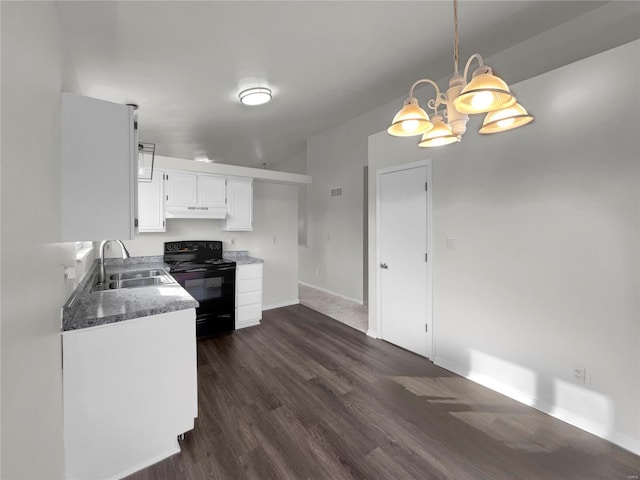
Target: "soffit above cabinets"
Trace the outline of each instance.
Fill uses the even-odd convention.
[[[217,175],[252,178],[254,181],[296,185],[303,185],[310,184],[312,180],[311,176],[278,171],[232,165],[213,163],[189,162],[184,159],[161,156],[156,156],[156,164],[158,169],[202,173],[207,173]]]

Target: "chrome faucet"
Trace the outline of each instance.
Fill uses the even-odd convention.
[[[118,240],[106,240],[101,242],[100,247],[100,267],[98,281],[97,285],[104,285],[106,282],[105,256],[104,256],[106,244],[110,242],[114,242],[118,243],[121,247],[122,251],[122,258],[125,259],[130,258],[130,254],[122,241]]]

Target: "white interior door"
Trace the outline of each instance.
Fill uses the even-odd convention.
[[[382,173],[379,178],[379,200],[378,235],[379,247],[379,296],[380,338],[420,355],[429,356],[427,326],[430,303],[427,262],[428,241],[427,228],[428,224],[427,191],[427,165],[421,165]]]

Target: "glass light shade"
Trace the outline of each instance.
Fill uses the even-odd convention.
[[[523,126],[533,121],[533,117],[527,113],[526,109],[517,103],[507,108],[487,113],[482,126],[479,130],[479,133],[484,134],[488,134],[502,132]]]
[[[504,108],[515,104],[516,100],[510,92],[509,88],[503,80],[493,74],[491,68],[486,66],[482,66],[473,73],[472,79],[462,90],[460,94],[454,101],[454,106],[459,112],[469,114],[484,113]]]
[[[239,97],[241,102],[246,105],[252,106],[261,105],[269,102],[272,97],[272,93],[270,89],[262,87],[258,87],[245,90],[239,93]]]
[[[433,125],[429,120],[428,114],[420,107],[416,98],[412,97],[405,101],[403,108],[394,117],[391,125],[387,131],[390,135],[402,137],[420,135],[432,129]]]
[[[138,181],[147,183],[152,181],[153,175],[155,152],[155,144],[152,143],[138,142],[138,156],[137,161],[138,177]]]
[[[450,144],[459,141],[459,138],[453,134],[451,129],[448,125],[444,123],[441,115],[434,115],[432,119],[433,123],[433,128],[428,132],[423,135],[421,140],[418,145],[420,147],[435,147]]]

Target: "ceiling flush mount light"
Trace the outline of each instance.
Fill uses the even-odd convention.
[[[271,100],[272,96],[272,92],[269,88],[263,87],[255,87],[244,90],[239,93],[239,97],[241,102],[246,105],[253,106],[261,105],[267,103]]]
[[[507,84],[493,73],[491,67],[484,65],[482,57],[478,54],[474,54],[467,60],[463,75],[458,74],[458,54],[459,48],[458,29],[457,0],[453,0],[454,20],[454,73],[450,80],[446,94],[441,93],[437,84],[429,79],[420,79],[411,86],[409,96],[404,102],[403,108],[396,114],[387,132],[394,136],[404,136],[423,135],[418,145],[422,147],[440,146],[460,141],[465,132],[469,114],[488,113],[480,132],[484,134],[501,132],[525,125],[534,120],[523,107],[517,103]],[[431,121],[414,95],[414,89],[422,83],[428,83],[434,86],[436,92],[435,97],[427,101],[427,106],[435,112]],[[471,80],[467,83],[469,68],[475,59],[479,65],[473,72]],[[441,105],[445,105],[444,116],[438,114],[438,110]]]

